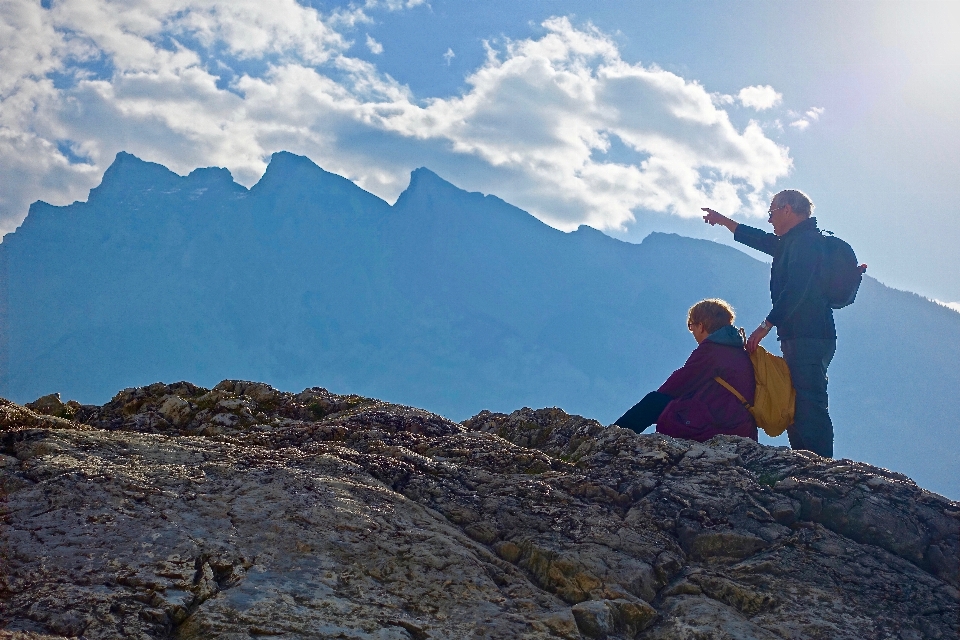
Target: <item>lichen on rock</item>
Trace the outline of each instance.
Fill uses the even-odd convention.
[[[292,395],[259,383],[226,380],[210,390],[183,382],[124,390],[103,407],[65,403],[47,396],[28,408],[0,400],[0,486],[4,495],[0,587],[0,637],[177,638],[273,636],[331,638],[956,638],[958,615],[957,566],[960,505],[918,487],[904,476],[860,463],[828,459],[728,436],[700,444],[610,427],[555,409],[483,412],[459,425],[427,411],[314,388]]]

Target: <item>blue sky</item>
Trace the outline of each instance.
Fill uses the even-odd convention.
[[[59,204],[84,198],[120,149],[185,173],[198,166],[225,166],[248,187],[260,177],[271,152],[283,149],[301,153],[392,202],[406,185],[410,170],[424,165],[463,188],[496,194],[562,229],[587,224],[634,242],[654,229],[730,241],[725,232],[707,227],[696,217],[699,206],[711,206],[760,227],[769,196],[784,187],[800,188],[813,196],[821,225],[849,240],[880,281],[947,302],[960,302],[960,271],[954,263],[960,236],[960,117],[960,40],[960,2],[607,2],[448,0],[351,3],[235,0],[43,0],[0,3],[0,233],[14,230],[36,198]]]

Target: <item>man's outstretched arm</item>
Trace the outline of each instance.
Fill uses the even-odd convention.
[[[775,235],[747,225],[739,223],[709,208],[701,208],[707,213],[703,217],[705,223],[723,226],[732,232],[735,240],[752,248],[772,256],[775,254],[780,239]]]

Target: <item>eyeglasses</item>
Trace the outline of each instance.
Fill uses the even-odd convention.
[[[787,205],[783,205],[781,206],[776,208],[772,208],[772,206],[768,211],[768,215],[772,216],[775,213],[785,208],[786,208]]]

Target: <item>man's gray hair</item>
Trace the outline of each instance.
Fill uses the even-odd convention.
[[[801,217],[808,217],[812,215],[814,209],[814,205],[811,199],[804,193],[798,190],[794,190],[790,189],[779,192],[774,199],[778,206],[790,205],[794,212]]]

